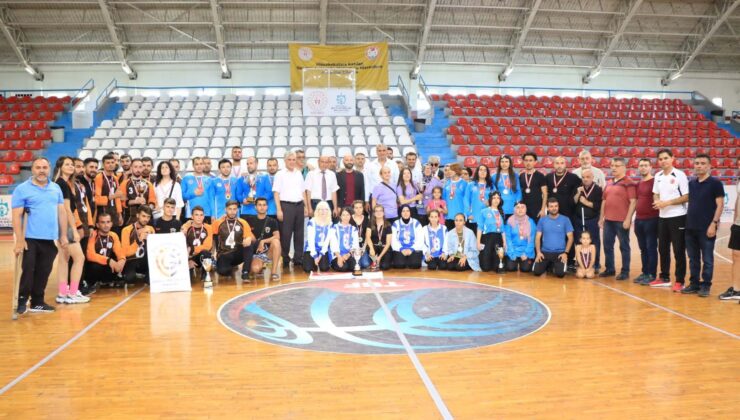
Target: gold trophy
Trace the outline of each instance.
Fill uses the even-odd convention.
[[[202,257],[201,260],[202,267],[206,274],[204,282],[204,288],[211,289],[213,285],[210,275],[211,268],[212,270],[213,262],[212,258],[206,257]]]
[[[503,262],[504,258],[504,248],[500,246],[496,246],[496,252],[499,259],[498,270],[499,274],[500,273],[504,272],[504,266]]]
[[[360,265],[360,260],[362,256],[362,249],[358,247],[351,250],[351,253],[355,261],[355,263],[352,274],[355,277],[361,277],[362,275],[362,271]]]

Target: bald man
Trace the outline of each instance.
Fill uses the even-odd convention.
[[[336,173],[338,188],[337,196],[339,207],[351,206],[355,200],[365,201],[365,188],[364,175],[360,172],[354,169],[355,158],[349,153],[342,158],[343,170]]]

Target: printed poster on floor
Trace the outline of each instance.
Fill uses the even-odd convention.
[[[147,246],[150,283],[150,293],[185,291],[191,291],[187,252],[185,236],[181,232],[166,234],[155,234],[147,236]]]

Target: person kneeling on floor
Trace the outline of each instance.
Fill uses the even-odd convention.
[[[330,270],[331,254],[329,249],[330,235],[332,224],[330,207],[326,201],[320,201],[316,206],[314,212],[314,217],[309,220],[306,226],[305,233],[306,231],[303,259],[303,270],[308,273],[314,271],[324,272]]]
[[[533,272],[536,277],[544,274],[550,267],[554,275],[560,278],[564,277],[567,269],[568,253],[573,243],[573,228],[569,218],[559,214],[559,204],[556,197],[550,197],[547,201],[548,215],[540,219],[537,225],[537,231],[535,239],[536,256],[533,268]]]
[[[194,206],[191,212],[192,220],[187,222],[182,228],[182,233],[185,235],[188,254],[188,265],[191,272],[191,280],[195,279],[195,268],[201,269],[200,280],[204,281],[206,277],[206,273],[202,268],[202,260],[208,258],[212,258],[211,250],[213,246],[213,232],[212,227],[208,224],[204,223],[205,217],[204,209],[200,206]]]
[[[463,213],[457,213],[454,218],[454,228],[448,232],[445,241],[445,253],[448,257],[447,262],[447,269],[451,271],[466,271],[471,269],[474,271],[481,271],[479,260],[479,251],[477,247],[477,239],[473,231],[465,226],[465,217]]]
[[[103,212],[99,212],[96,217],[96,229],[92,233],[87,244],[86,254],[87,264],[85,269],[88,278],[92,282],[89,287],[94,288],[98,282],[107,286],[112,286],[123,282],[121,274],[123,272],[126,260],[119,237],[113,232],[111,232],[112,224],[112,219],[110,214]]]
[[[149,274],[146,241],[149,234],[154,234],[155,232],[153,227],[149,225],[152,215],[152,211],[150,207],[146,206],[141,206],[137,209],[136,218],[134,223],[123,228],[121,235],[122,239],[123,250],[126,258],[126,262],[123,271],[123,276],[126,283],[131,284],[136,282],[137,274],[144,277],[145,283],[149,284]]]
[[[255,207],[257,215],[249,218],[252,231],[256,238],[256,247],[254,257],[251,264],[251,273],[254,275],[261,273],[267,263],[272,263],[271,280],[276,281],[280,279],[279,272],[282,266],[280,263],[281,256],[281,252],[280,234],[277,220],[271,217],[267,216],[268,207],[268,202],[266,198],[260,197],[255,200]]]
[[[402,269],[406,268],[417,269],[421,267],[423,255],[423,232],[420,224],[417,219],[412,218],[412,212],[410,206],[404,204],[400,210],[400,218],[392,224],[392,262],[393,268]]]
[[[356,227],[350,223],[351,219],[351,209],[345,206],[340,213],[339,222],[333,225],[330,234],[330,238],[329,245],[331,253],[334,257],[331,263],[332,270],[339,272],[352,272],[356,264],[355,258],[352,254],[352,250],[360,248],[358,231]]]
[[[239,203],[233,199],[226,202],[226,214],[214,222],[212,228],[217,240],[216,245],[216,269],[218,274],[222,276],[232,276],[233,270],[242,264],[241,279],[247,281],[249,278],[249,269],[252,263],[254,250],[253,245],[255,238],[250,226],[246,221],[237,216]]]

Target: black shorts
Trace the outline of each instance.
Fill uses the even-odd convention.
[[[740,250],[740,225],[733,224],[731,227],[731,233],[728,245],[730,249],[735,250]]]

